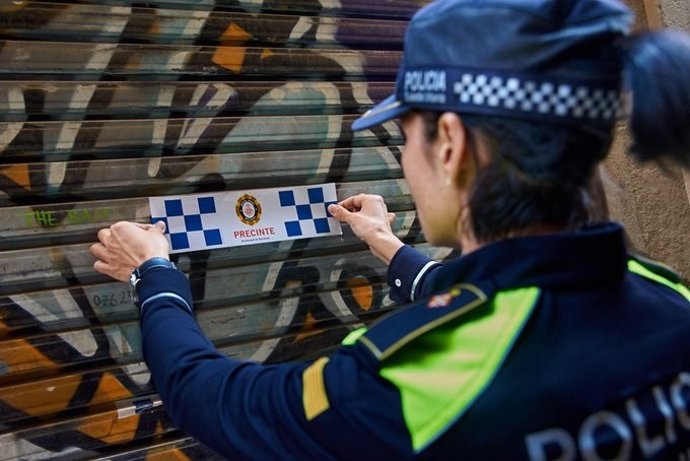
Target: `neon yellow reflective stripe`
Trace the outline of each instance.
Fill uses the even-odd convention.
[[[342,340],[341,344],[344,346],[348,346],[352,345],[367,331],[367,327],[362,327],[352,331]]]
[[[540,291],[536,286],[503,292],[499,292],[488,306],[470,312],[459,320],[438,328],[415,340],[414,347],[404,348],[382,363],[381,375],[396,385],[400,391],[404,416],[415,451],[420,451],[437,437],[465,411],[486,387],[493,378],[536,304]]]
[[[651,271],[635,260],[628,260],[628,269],[632,272],[644,277],[648,278],[677,291],[689,301],[690,301],[690,290],[682,284],[675,283]]]

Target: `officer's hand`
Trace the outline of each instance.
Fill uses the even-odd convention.
[[[395,219],[395,213],[389,213],[382,197],[377,195],[360,194],[348,198],[335,205],[330,205],[328,211],[337,219],[348,224],[357,237],[366,243],[374,255],[388,264],[397,251],[403,244],[393,233],[391,226]]]
[[[165,223],[160,221],[154,225],[120,221],[107,228],[99,229],[98,235],[99,243],[92,244],[89,251],[97,259],[93,266],[96,271],[121,281],[128,281],[133,270],[147,260],[156,257],[162,257],[168,260],[169,244],[164,235]]]

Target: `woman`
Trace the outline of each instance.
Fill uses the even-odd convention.
[[[167,243],[159,229],[121,222],[101,231],[93,250],[96,270],[125,281],[132,274],[141,304],[144,355],[173,422],[225,456],[241,459],[500,459],[521,460],[682,459],[690,445],[690,294],[666,268],[627,256],[621,227],[614,223],[588,224],[585,191],[596,164],[606,155],[619,108],[622,82],[632,107],[631,122],[635,137],[634,151],[641,160],[665,157],[688,165],[690,43],[685,35],[667,31],[626,39],[632,16],[625,6],[613,0],[493,0],[440,0],[421,10],[410,22],[395,94],[361,117],[352,128],[361,130],[398,117],[406,140],[401,162],[426,236],[432,244],[462,248],[463,256],[444,267],[431,262],[395,238],[389,224],[390,216],[381,197],[363,195],[347,198],[329,211],[345,223],[390,267],[392,291],[400,300],[422,300],[348,336],[338,352],[309,364],[260,365],[232,360],[215,351],[195,323],[187,279],[167,260]]]

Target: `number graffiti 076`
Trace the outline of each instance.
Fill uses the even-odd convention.
[[[123,304],[134,304],[134,295],[132,289],[108,294],[97,295],[93,296],[92,301],[94,306],[101,307],[114,307]]]

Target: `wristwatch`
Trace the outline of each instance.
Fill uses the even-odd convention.
[[[155,257],[148,260],[143,263],[133,271],[130,277],[130,282],[132,287],[136,287],[136,285],[145,274],[150,271],[157,268],[166,268],[177,269],[174,263],[162,257]]]

